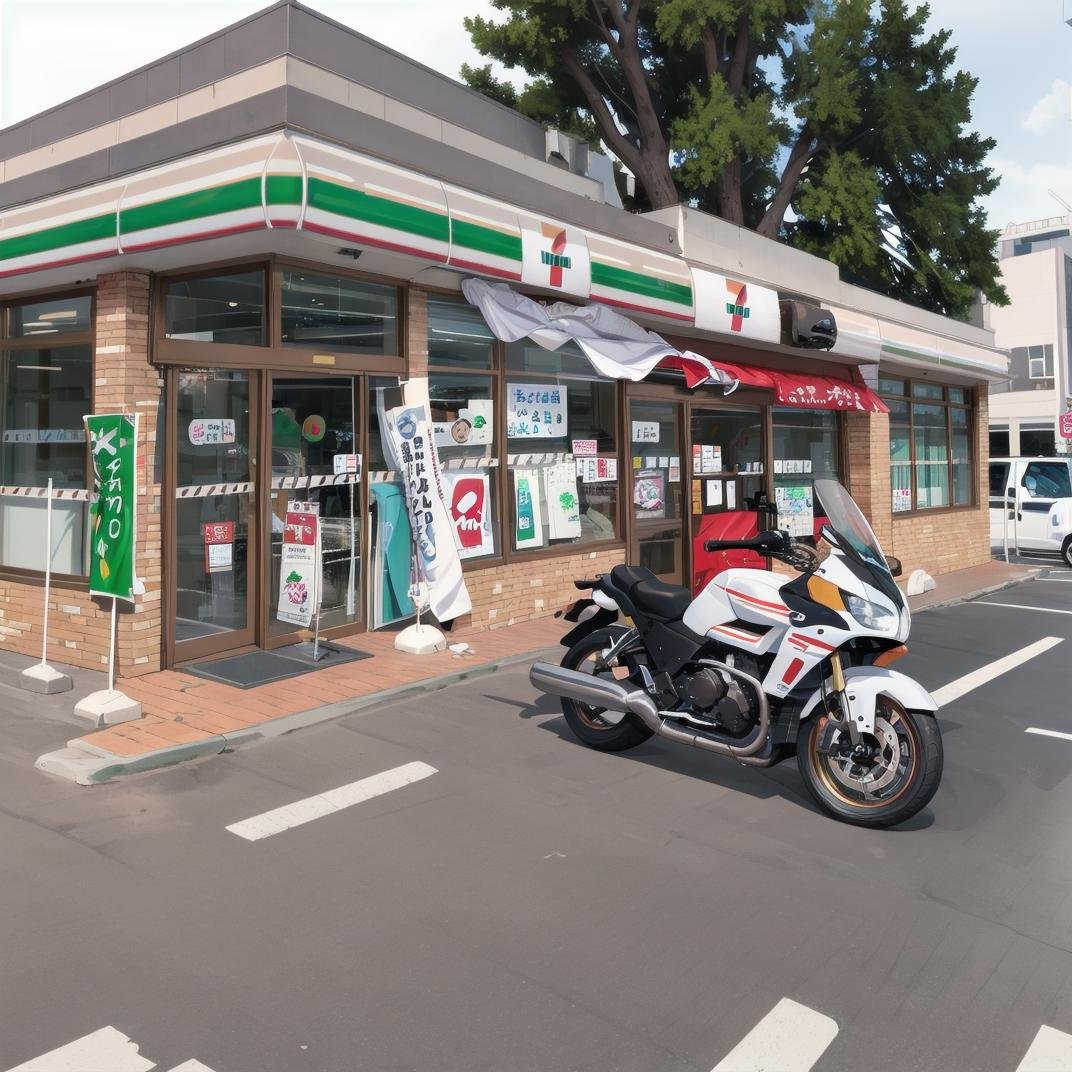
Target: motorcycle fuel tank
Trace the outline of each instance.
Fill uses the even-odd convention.
[[[738,620],[767,627],[788,625],[789,611],[779,595],[779,590],[784,578],[764,570],[738,568],[727,570],[710,582],[693,602],[684,616],[684,622],[694,632],[704,636],[714,627]]]

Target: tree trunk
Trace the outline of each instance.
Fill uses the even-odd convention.
[[[668,163],[650,158],[649,154],[644,153],[645,158],[643,166],[638,169],[637,178],[647,196],[653,210],[675,206],[680,203],[680,197]]]
[[[744,211],[742,191],[742,175],[741,160],[737,158],[730,162],[724,169],[718,181],[717,198],[719,216],[728,222],[738,226],[744,226]]]

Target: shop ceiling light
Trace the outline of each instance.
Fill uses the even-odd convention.
[[[20,370],[47,372],[56,372],[61,371],[60,366],[22,365],[24,364],[20,364],[15,367]]]
[[[62,311],[51,311],[40,314],[39,320],[45,321],[64,320],[77,318],[77,310],[64,310]]]

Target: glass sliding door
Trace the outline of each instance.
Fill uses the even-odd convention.
[[[335,473],[335,456],[360,454],[358,399],[353,376],[299,376],[279,373],[271,378],[268,435],[270,454],[268,561],[267,646],[296,642],[310,636],[310,630],[278,619],[283,531],[288,501],[306,501],[318,504],[322,545],[321,630],[356,625],[361,621],[361,535],[363,514],[360,475]]]
[[[759,497],[766,487],[763,413],[761,409],[709,407],[692,404],[690,408],[690,457],[692,477],[691,488],[693,591],[697,593],[719,573],[730,567],[764,568],[766,560],[750,551],[706,552],[703,545],[709,539],[734,540],[752,538],[767,521],[759,516]]]
[[[629,403],[629,414],[632,530],[629,562],[649,569],[666,583],[684,584],[684,523],[682,471],[682,437],[683,403],[631,399]]]
[[[253,566],[257,562],[255,472],[250,449],[257,436],[256,406],[251,404],[251,373],[238,370],[172,370],[168,389],[174,399],[173,442],[176,475],[173,520],[173,592],[175,660],[184,661],[222,652],[254,642]]]

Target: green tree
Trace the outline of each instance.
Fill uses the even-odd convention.
[[[895,0],[618,0],[491,0],[504,19],[467,18],[464,22],[479,53],[530,77],[522,89],[494,77],[490,66],[462,69],[468,84],[540,121],[606,146],[638,180],[637,209],[665,207],[683,202],[834,261],[847,278],[901,299],[958,317],[968,313],[978,288],[1000,305],[1008,300],[997,278],[996,232],[989,230],[979,203],[999,182],[984,160],[995,143],[968,130],[976,78],[955,68],[956,54],[947,29],[927,34],[928,8]]]

